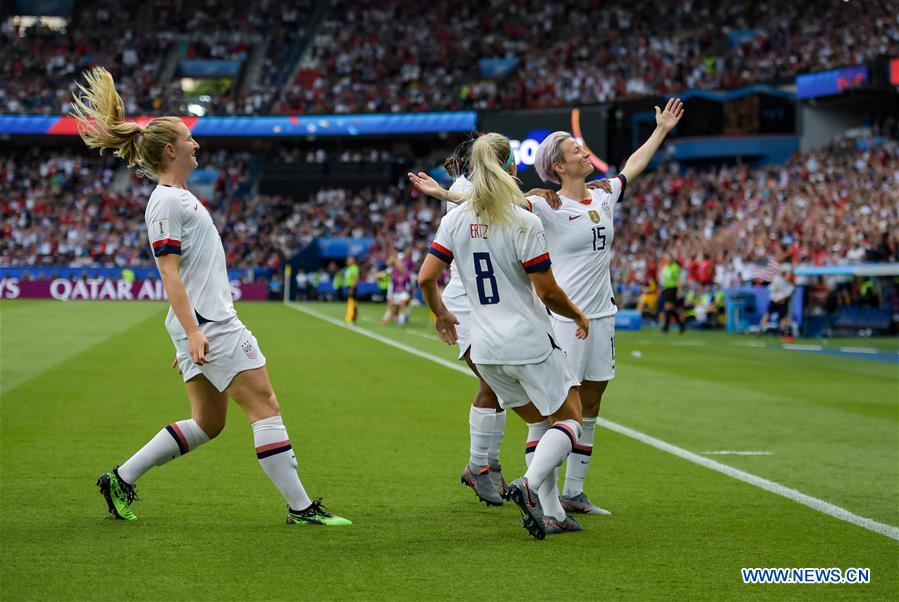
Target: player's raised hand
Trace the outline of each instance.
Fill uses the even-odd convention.
[[[209,351],[209,344],[207,339],[203,333],[197,330],[188,335],[188,347],[190,355],[194,363],[198,365],[203,365],[209,362],[205,356]]]
[[[541,196],[553,210],[557,209],[562,206],[561,200],[557,192],[549,189],[535,188],[525,193],[524,197],[533,196]]]
[[[447,311],[446,313],[436,316],[436,320],[435,327],[442,340],[447,344],[451,346],[457,344],[457,335],[455,325],[460,323],[452,313]]]
[[[611,193],[612,191],[610,181],[606,178],[604,178],[599,180],[595,180],[586,184],[587,189],[600,189],[607,193]]]
[[[407,176],[414,187],[424,194],[441,200],[445,200],[445,190],[434,179],[424,172],[413,173],[409,172]]]
[[[679,99],[672,98],[668,101],[664,110],[662,110],[657,106],[655,106],[657,126],[669,133],[678,124],[684,113],[683,102]]]

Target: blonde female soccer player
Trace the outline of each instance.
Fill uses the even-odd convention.
[[[148,200],[145,217],[150,243],[170,304],[165,324],[176,351],[175,363],[184,378],[192,417],[166,425],[145,445],[120,466],[100,475],[97,483],[111,514],[120,519],[136,520],[131,505],[136,498],[135,483],[146,471],[186,454],[218,435],[224,429],[229,397],[239,405],[251,422],[257,460],[288,503],[287,523],[299,525],[347,525],[351,522],[328,512],[319,501],[310,500],[297,474],[297,463],[265,365],[267,361],[253,335],[239,319],[233,306],[222,241],[208,211],[187,188],[187,177],[198,165],[195,153],[199,147],[182,121],[171,116],[154,119],[144,127],[125,121],[124,106],[108,71],[99,67],[85,73],[86,86],[78,84],[73,113],[78,120],[81,137],[90,148],[111,149],[131,167],[159,182]]]
[[[443,302],[458,320],[456,328],[460,359],[464,359],[479,380],[479,387],[469,411],[470,447],[470,457],[462,473],[461,482],[472,488],[479,499],[490,506],[501,506],[506,493],[507,487],[502,471],[499,454],[505,430],[506,416],[494,392],[479,373],[470,358],[470,304],[458,275],[455,264],[451,264],[451,278],[442,295]],[[425,172],[408,173],[409,181],[421,192],[446,203],[444,212],[448,213],[457,207],[472,186],[466,175],[470,172],[470,150],[475,137],[462,142],[444,164],[453,181],[448,191]],[[548,189],[532,189],[524,194],[541,196],[551,207],[559,207],[561,202],[556,192]],[[611,187],[605,179],[590,184],[611,193]]]
[[[540,218],[545,228],[548,246],[553,258],[559,285],[588,316],[591,324],[591,338],[583,340],[576,336],[579,326],[567,316],[554,312],[552,319],[554,332],[578,379],[583,413],[583,431],[568,460],[562,501],[566,511],[593,514],[611,514],[590,501],[582,489],[592,455],[595,427],[603,394],[609,381],[615,376],[614,315],[617,311],[609,270],[614,232],[613,216],[616,205],[621,199],[627,185],[643,172],[667,135],[677,124],[683,115],[683,105],[679,99],[670,99],[663,111],[656,106],[657,128],[647,141],[631,155],[618,176],[610,180],[612,190],[589,189],[585,179],[594,171],[589,155],[569,133],[560,131],[551,134],[539,145],[535,158],[536,171],[544,181],[560,184],[561,207],[557,210],[550,207],[537,196],[527,199],[531,208]]]
[[[559,347],[555,344],[548,316],[540,300],[549,308],[576,321],[582,328],[577,335],[582,338],[588,335],[589,321],[555,282],[540,220],[522,208],[524,200],[514,177],[516,172],[509,140],[498,134],[485,134],[472,144],[470,188],[466,202],[444,217],[420,271],[418,280],[428,305],[437,317],[437,329],[445,343],[457,344],[456,318],[446,307],[437,290],[437,280],[448,264],[455,263],[471,307],[471,358],[479,372],[499,398],[504,408],[512,408],[530,425],[543,423],[548,417],[552,424],[535,444],[526,474],[509,484],[508,496],[522,511],[523,525],[531,535],[541,540],[549,532],[580,529],[565,513],[558,498],[555,470],[571,451],[580,431],[580,404],[576,381]]]

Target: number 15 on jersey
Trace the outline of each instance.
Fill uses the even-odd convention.
[[[593,235],[593,251],[600,251],[605,250],[606,246],[605,226],[597,226],[592,229]]]

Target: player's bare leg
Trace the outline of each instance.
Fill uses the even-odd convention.
[[[584,381],[580,388],[580,395],[583,414],[581,434],[567,462],[566,476],[561,498],[562,504],[566,512],[607,515],[611,513],[593,504],[584,493],[583,486],[592,456],[596,423],[599,412],[603,394],[609,381]]]
[[[252,424],[255,448],[260,465],[281,493],[289,506],[287,522],[291,524],[341,525],[352,524],[348,520],[332,515],[324,509],[319,500],[313,502],[308,496],[299,478],[296,458],[280,413],[280,407],[272,386],[265,366],[242,372],[235,377],[227,389],[227,393],[244,411]]]
[[[227,396],[219,392],[203,375],[197,375],[185,384],[191,408],[191,419],[175,422],[165,427],[154,437],[119,467],[105,473],[98,478],[97,485],[107,503],[109,512],[118,519],[132,520],[136,518],[131,509],[131,504],[137,498],[135,484],[138,479],[153,467],[162,465],[195,449],[218,435],[224,427],[227,413]]]

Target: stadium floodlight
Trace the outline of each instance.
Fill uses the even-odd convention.
[[[187,110],[191,115],[198,116],[204,116],[206,113],[206,108],[199,104],[192,103],[187,105]]]

